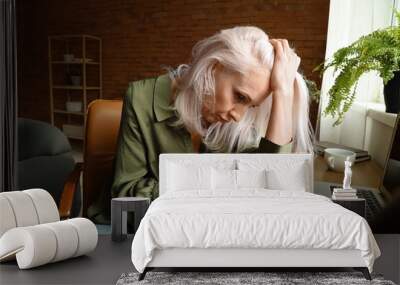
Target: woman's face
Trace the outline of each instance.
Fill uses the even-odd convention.
[[[239,122],[248,108],[260,105],[270,94],[270,88],[269,84],[270,78],[270,72],[266,69],[254,69],[244,76],[238,73],[234,73],[230,72],[218,63],[215,67],[215,105],[213,110],[213,106],[212,98],[207,99],[203,104],[202,110],[202,114],[204,122],[207,126],[218,121],[225,123],[234,120],[235,122]]]

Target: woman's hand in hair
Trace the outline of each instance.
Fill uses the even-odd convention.
[[[289,95],[293,94],[294,84],[295,77],[301,60],[299,56],[291,49],[287,40],[285,39],[270,39],[270,43],[273,45],[275,53],[274,62],[273,68],[271,73],[270,84],[271,91]]]
[[[289,46],[287,39],[271,39],[270,42],[274,46],[275,54],[274,64],[270,79],[270,87],[273,94],[273,101],[270,119],[266,134],[266,138],[278,145],[288,144],[291,141],[293,136],[292,131],[292,124],[294,85],[295,76],[300,63],[300,59]]]

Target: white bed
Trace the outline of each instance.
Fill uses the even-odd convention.
[[[362,270],[366,278],[370,278],[374,261],[381,254],[366,220],[354,213],[332,202],[329,198],[313,194],[313,158],[310,154],[163,154],[160,157],[160,177],[159,186],[160,196],[152,202],[135,235],[132,245],[132,261],[136,269],[141,273],[140,279],[144,278],[145,272],[154,267],[343,267],[354,267]]]

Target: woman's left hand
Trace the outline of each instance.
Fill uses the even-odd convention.
[[[287,39],[270,39],[270,43],[274,46],[275,53],[274,62],[273,68],[271,73],[270,84],[271,91],[282,94],[289,95],[293,94],[294,84],[295,77],[301,60],[299,56],[290,48]]]

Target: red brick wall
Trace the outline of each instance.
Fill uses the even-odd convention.
[[[47,36],[58,34],[91,34],[101,37],[103,41],[103,98],[122,97],[129,81],[157,75],[163,72],[160,65],[164,64],[174,67],[189,60],[192,46],[199,40],[211,35],[221,29],[241,25],[255,25],[266,31],[270,38],[287,38],[295,48],[297,53],[302,59],[300,68],[308,78],[315,80],[320,86],[320,80],[317,74],[310,71],[324,59],[329,7],[329,0],[242,0],[238,1],[216,0],[187,0],[183,1],[131,0],[44,0],[30,1],[18,0],[18,5],[19,115],[50,122]],[[315,107],[313,105],[311,119],[315,121]]]

